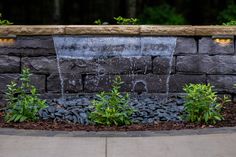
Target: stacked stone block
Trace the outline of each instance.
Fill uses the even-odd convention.
[[[126,57],[111,57],[107,58],[86,60],[82,59],[60,59],[61,70],[64,77],[64,85],[65,93],[73,94],[78,93],[91,93],[95,92],[106,91],[110,89],[112,80],[119,74],[124,82],[121,89],[123,91],[133,92],[166,93],[166,79],[168,74],[169,62],[169,58],[158,56],[144,56],[140,57],[132,57],[129,59]],[[177,37],[177,41],[173,59],[169,86],[170,88],[170,93],[182,93],[183,85],[190,83],[211,83],[219,93],[231,94],[233,96],[236,91],[234,85],[236,82],[236,59],[234,42],[225,46],[221,46],[215,43],[211,37]],[[6,91],[6,85],[13,80],[18,80],[20,72],[23,67],[28,67],[33,74],[31,81],[38,89],[41,95],[47,98],[51,98],[55,96],[60,96],[61,88],[57,63],[57,58],[54,47],[52,36],[18,36],[15,44],[10,46],[0,46],[0,105],[5,104],[4,99],[4,95]]]

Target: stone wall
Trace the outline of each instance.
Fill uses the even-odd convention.
[[[86,93],[97,92],[110,89],[111,82],[116,75],[120,75],[124,83],[121,90],[126,91],[157,93],[166,93],[166,79],[168,74],[169,58],[165,58],[158,56],[146,56],[129,58],[121,57],[110,57],[106,59],[93,59],[89,60],[79,59],[74,60],[60,59],[60,64],[62,64],[62,71],[66,71],[64,78],[64,89],[65,93]],[[233,98],[236,91],[233,84],[236,83],[236,66],[235,43],[233,42],[226,46],[220,46],[214,42],[210,36],[178,36],[171,69],[171,73],[169,85],[169,93],[183,93],[182,87],[188,83],[212,83],[219,94],[229,94]],[[24,66],[29,67],[33,75],[31,79],[32,83],[38,88],[42,96],[49,98],[60,96],[61,90],[61,86],[57,64],[57,59],[52,36],[50,35],[42,36],[17,36],[16,44],[9,46],[0,46],[0,104],[4,105],[4,94],[6,90],[6,85],[12,80],[18,80],[20,72]],[[99,71],[95,70],[98,66],[103,68]]]

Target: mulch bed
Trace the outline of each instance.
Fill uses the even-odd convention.
[[[150,130],[150,131],[171,130],[192,129],[205,128],[212,127],[216,128],[221,127],[231,127],[236,126],[236,104],[227,104],[225,105],[224,105],[222,113],[224,117],[224,120],[214,125],[210,125],[196,124],[184,122],[159,122],[155,124],[144,125],[140,124],[135,124],[128,126],[124,126],[118,127],[114,126],[110,127],[102,126],[86,125],[82,125],[70,123],[63,122],[45,121],[42,120],[35,122],[11,123],[5,123],[3,117],[3,112],[0,112],[0,128],[9,128],[26,129],[41,130],[74,131],[146,131]]]

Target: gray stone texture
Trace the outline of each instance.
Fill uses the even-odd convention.
[[[111,57],[113,58],[97,59],[89,59],[91,60],[85,59],[60,59],[60,63],[61,71],[64,72],[70,73],[87,74],[127,74],[131,73],[138,74],[138,73],[145,74],[150,71],[151,71],[152,67],[152,64],[151,57],[132,57],[128,58],[116,57]]]
[[[55,55],[55,53],[53,41],[51,36],[28,36],[26,37],[22,36],[18,36],[15,43],[11,45],[3,46],[1,46],[0,50],[0,54],[4,55],[28,56],[42,56]]]
[[[121,91],[125,91],[144,92],[148,92],[153,93],[158,92],[165,91],[165,87],[166,75],[162,75],[158,76],[159,75],[155,75],[149,74],[151,75],[121,75],[121,79],[125,82],[121,87]],[[100,76],[96,75],[89,75],[85,77],[84,88],[85,91],[87,92],[91,92],[104,91],[102,90],[109,91],[111,88],[112,81],[116,78],[115,77],[114,75],[104,75]]]
[[[18,80],[19,76],[19,74],[0,74],[0,94],[2,94],[6,92],[7,86],[11,81],[15,81]]]
[[[11,81],[19,81],[19,74],[0,74],[0,94],[6,92],[7,86]],[[31,78],[31,83],[36,87],[38,91],[42,93],[45,92],[45,85],[46,77],[43,75],[32,75]]]
[[[171,58],[169,57],[155,57],[153,60],[153,73],[156,74],[168,74],[170,69],[170,62]],[[171,73],[175,73],[175,56],[172,61]]]
[[[40,75],[34,74],[31,76],[31,80],[30,78],[32,85],[33,85],[37,88],[38,92],[43,93],[46,91],[46,76],[44,75]]]
[[[49,56],[56,55],[54,49],[41,49],[25,48],[20,49],[12,48],[0,48],[0,54],[5,55],[21,56],[26,57],[32,57],[45,56]]]
[[[170,87],[169,91],[172,92],[183,92],[183,87],[187,84],[191,83],[195,84],[199,83],[200,84],[205,84],[206,82],[206,76],[204,75],[190,75],[178,74],[174,74],[176,75],[171,75],[170,80],[169,87]]]
[[[23,57],[21,63],[22,61],[22,66],[27,67],[29,68],[32,73],[45,74],[49,75],[49,74],[53,73],[57,73],[58,72],[57,65],[56,57],[55,56],[51,56],[49,57]]]
[[[219,92],[228,94],[235,93],[233,85],[236,81],[236,57],[233,43],[227,46],[221,46],[217,44],[209,37],[203,37],[198,40],[199,52],[197,52],[197,38],[193,37],[177,37],[177,44],[173,44],[174,38],[160,38],[156,44],[152,42],[152,37],[143,37],[141,41],[139,37],[135,37],[134,43],[130,43],[130,49],[135,50],[129,55],[128,50],[124,57],[112,51],[113,49],[107,45],[106,53],[101,50],[98,55],[103,57],[90,59],[82,57],[74,56],[77,58],[72,59],[60,58],[60,68],[64,82],[64,92],[70,94],[90,92],[96,92],[111,89],[111,84],[116,75],[121,75],[124,82],[121,89],[123,91],[134,91],[139,93],[143,92],[158,93],[166,93],[166,83],[170,60],[169,51],[176,45],[171,69],[171,75],[169,83],[169,90],[174,93],[183,92],[182,87],[188,83],[211,83]],[[33,74],[32,78],[32,82],[39,90],[42,96],[55,95],[60,95],[61,89],[61,82],[58,74],[57,59],[54,48],[54,44],[51,36],[18,36],[15,44],[10,46],[0,46],[0,95],[2,96],[6,89],[6,85],[12,80],[18,80],[20,71],[24,66],[29,67]],[[125,39],[122,43],[121,48],[116,42],[114,49],[120,52],[123,50],[126,41],[130,41]],[[173,40],[169,46],[168,43],[169,39]],[[90,43],[91,52],[93,44]],[[146,52],[153,51],[149,54]],[[95,54],[87,54],[94,56]],[[126,38],[123,35],[122,39]],[[139,44],[143,44],[141,47]]]
[[[233,42],[228,45],[221,45],[213,41],[213,39],[209,37],[204,37],[199,40],[199,53],[204,54],[209,54],[213,55],[222,54],[234,54],[234,42]]]
[[[83,90],[82,79],[81,75],[77,75],[70,73],[62,73],[63,82],[64,86],[64,92],[67,93],[77,93],[82,91]],[[47,78],[47,90],[50,92],[56,93],[60,93],[61,91],[61,83],[60,79],[59,74],[55,73],[53,74],[52,74],[48,77]]]
[[[236,95],[231,96],[233,97],[232,100],[235,104],[236,100]]]
[[[208,56],[210,55],[192,55],[190,56],[177,56],[177,72],[193,73],[197,73],[216,74],[236,74],[236,56],[224,55]]]
[[[236,89],[234,85],[236,82],[236,76],[234,75],[211,75],[207,76],[207,82],[214,86],[217,91],[227,93],[236,93]]]
[[[16,49],[23,48],[32,48],[37,49],[35,48],[46,49],[54,48],[53,41],[51,36],[17,36],[16,41],[13,45],[7,46],[4,47],[11,48],[18,48]]]
[[[177,40],[175,52],[174,54],[177,55],[184,54],[188,55],[186,54],[193,54],[197,53],[197,43],[195,39],[190,37],[178,37]]]
[[[15,56],[0,55],[0,73],[16,73],[20,72],[20,58]]]
[[[0,109],[6,106],[6,102],[5,97],[3,94],[0,94]]]
[[[147,75],[122,75],[121,77],[124,83],[121,87],[121,91],[125,91],[144,92],[155,93],[166,92],[167,75],[156,75],[151,74]],[[100,76],[88,75],[90,76],[86,76],[84,84],[84,90],[87,92],[92,92],[103,91],[103,90],[107,91],[111,89],[112,80],[114,80],[114,75],[106,75]],[[192,83],[206,83],[206,77],[203,75],[183,75],[178,74],[174,75],[171,75],[169,85],[169,91],[172,92],[183,92],[182,88],[183,88],[185,84]]]

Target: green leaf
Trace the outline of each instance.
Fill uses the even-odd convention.
[[[186,93],[184,106],[185,114],[187,114],[182,116],[185,117],[185,120],[198,123],[201,122],[209,123],[213,123],[217,120],[221,120],[221,112],[222,104],[217,103],[217,97],[216,92],[213,91],[213,87],[209,84],[205,85],[206,84],[190,84],[184,86],[184,90]],[[220,116],[215,116],[215,115],[219,115]]]
[[[133,108],[128,105],[129,101],[129,96],[127,93],[124,97],[119,91],[120,87],[123,83],[118,75],[113,82],[111,91],[109,92],[101,92],[101,93],[97,95],[98,99],[99,100],[94,100],[93,99],[91,109],[92,107],[93,112],[90,113],[89,117],[91,122],[96,124],[109,125],[107,126],[114,125],[124,125],[128,124],[127,121],[130,121],[130,125],[131,123],[131,117],[130,117],[134,112]]]
[[[16,115],[15,120],[14,118],[14,122],[15,122],[19,121],[22,116],[23,115]]]
[[[19,121],[22,122],[26,120],[28,118],[26,116],[22,116]]]
[[[214,117],[216,120],[221,121],[221,118],[218,116],[214,116]]]
[[[7,108],[8,113],[5,117],[6,121],[9,122],[13,121],[16,122],[20,121],[21,122],[27,119],[30,120],[34,120],[38,119],[38,111],[46,107],[46,102],[45,100],[41,100],[37,95],[37,91],[35,87],[34,86],[30,84],[30,78],[31,74],[28,68],[23,68],[22,73],[20,76],[21,83],[17,84],[15,82],[11,82],[7,87],[7,99],[8,103]]]

